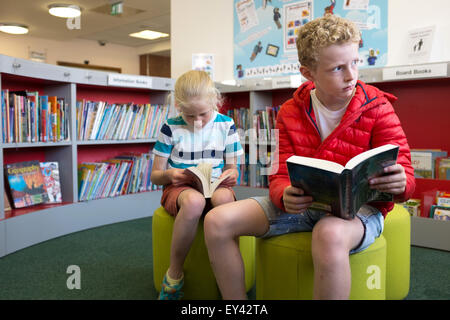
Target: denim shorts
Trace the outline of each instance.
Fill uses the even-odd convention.
[[[319,220],[326,215],[326,212],[313,209],[307,209],[303,214],[290,214],[282,211],[274,205],[268,196],[263,196],[259,197],[251,197],[261,205],[269,221],[269,230],[260,238],[267,238],[288,233],[301,232],[310,232]],[[367,248],[380,236],[383,231],[384,225],[384,218],[379,210],[369,205],[364,205],[358,212],[356,216],[362,221],[364,228],[364,234],[363,238],[358,246],[349,252],[351,254],[362,251]]]

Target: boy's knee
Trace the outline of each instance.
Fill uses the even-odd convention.
[[[222,237],[226,234],[226,230],[228,230],[228,224],[227,213],[220,207],[214,208],[207,213],[204,219],[204,228],[205,236],[211,238],[218,238]]]
[[[338,220],[333,218],[329,219],[323,219],[319,221],[313,229],[312,234],[312,245],[313,249],[322,250],[338,250],[344,247],[345,241],[345,234],[341,224]]]

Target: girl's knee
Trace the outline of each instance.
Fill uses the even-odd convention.
[[[223,204],[227,203],[232,202],[235,200],[233,192],[230,189],[226,188],[218,188],[220,189],[216,189],[216,190],[212,196],[211,200],[213,207],[216,207]]]
[[[180,195],[178,200],[179,204],[180,210],[184,214],[190,217],[198,219],[202,214],[206,204],[205,198],[199,193],[195,191],[188,192],[184,192]]]

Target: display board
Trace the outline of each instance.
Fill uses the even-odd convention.
[[[388,0],[305,0],[301,1],[285,0],[234,0],[234,73],[236,79],[260,77],[285,76],[299,73],[299,65],[296,46],[296,41],[299,27],[314,19],[327,13],[331,13],[354,21],[360,29],[362,34],[362,40],[360,44],[360,67],[364,68],[385,66],[387,62],[387,49]]]

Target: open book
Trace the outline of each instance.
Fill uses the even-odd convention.
[[[190,167],[185,170],[185,174],[191,175],[193,182],[193,186],[205,196],[205,198],[211,198],[213,193],[216,189],[230,174],[224,176],[219,179],[217,179],[213,182],[211,182],[212,170],[212,164],[208,163],[201,163],[196,166]]]
[[[383,175],[383,168],[392,165],[396,163],[399,147],[394,145],[387,144],[383,146],[372,149],[355,156],[346,163],[345,167],[335,162],[319,159],[297,156],[292,156],[287,159],[287,164],[291,185],[303,189],[305,194],[313,197],[313,203],[312,208],[319,209],[345,219],[350,219],[354,217],[363,204],[373,201],[393,201],[393,195],[370,188],[369,181],[372,177]]]

